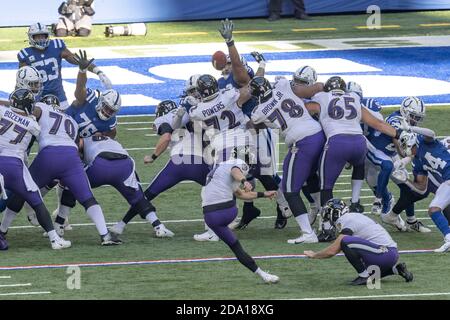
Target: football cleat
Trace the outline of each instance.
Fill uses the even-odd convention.
[[[389,224],[394,226],[400,231],[407,231],[407,228],[405,223],[401,217],[392,212],[389,213],[381,215],[381,219],[384,223]]]
[[[219,241],[221,239],[211,230],[209,230],[201,234],[196,234],[193,236],[194,240],[202,242],[208,241],[215,242]]]
[[[359,201],[354,203],[352,201],[349,207],[349,211],[352,212],[363,213],[364,211],[364,206],[361,205]]]
[[[394,201],[395,201],[393,196],[390,192],[389,194],[389,197],[387,201],[383,201],[382,210],[382,214],[386,214],[392,211],[392,210],[394,206]]]
[[[240,219],[240,218],[236,217],[228,226],[229,228],[233,230],[237,228],[236,227],[239,225]],[[205,230],[209,230],[208,229],[205,224]]]
[[[363,285],[367,285],[367,283],[369,279],[369,277],[362,277],[358,276],[357,278],[350,282],[350,285],[355,286]]]
[[[0,231],[0,250],[7,250],[8,248],[8,243],[5,236],[6,234]]]
[[[260,276],[264,282],[269,284],[274,283],[278,283],[279,281],[279,277],[275,275],[273,275],[263,271],[262,270]]]
[[[170,238],[174,236],[174,233],[165,227],[165,225],[161,223],[161,224],[155,227],[154,228],[156,237],[159,238]]]
[[[407,224],[408,230],[413,231],[419,232],[422,233],[428,233],[432,230],[426,227],[425,227],[421,221],[416,220],[416,221],[411,223],[407,221]]]
[[[34,226],[39,226],[39,220],[38,222],[37,217],[34,211],[32,210],[27,213],[27,219],[30,223],[31,224]]]
[[[241,230],[246,228],[250,222],[260,216],[261,212],[258,208],[254,207],[251,208],[247,210],[244,210],[242,217],[239,223],[235,228]]]
[[[310,233],[312,234],[304,234],[298,238],[292,239],[287,240],[287,243],[291,244],[310,243],[319,243],[318,238],[315,233]]]
[[[117,236],[117,235],[110,232],[109,231],[106,235],[102,236],[101,237],[101,245],[104,246],[110,246],[119,245],[123,243]]]
[[[404,278],[406,282],[411,282],[413,279],[413,274],[407,270],[406,265],[405,263],[400,263],[395,266],[395,267],[399,275]]]
[[[64,240],[64,239],[59,237],[55,240],[51,241],[51,243],[52,249],[57,250],[63,249],[71,247],[71,241]]]
[[[445,241],[443,245],[439,248],[434,250],[435,253],[444,253],[450,250],[450,241]]]
[[[374,202],[373,202],[371,211],[372,213],[373,214],[378,216],[381,215],[382,209],[382,199],[380,198],[375,198]]]
[[[286,227],[287,223],[287,218],[277,218],[275,222],[274,228],[277,229],[282,229]]]

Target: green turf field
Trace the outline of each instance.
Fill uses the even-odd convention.
[[[427,11],[423,12],[397,13],[382,13],[381,18],[382,28],[378,30],[370,30],[364,29],[369,14],[357,14],[318,16],[312,17],[312,20],[307,21],[285,18],[275,22],[269,22],[265,19],[236,19],[234,37],[236,41],[294,40],[330,38],[346,38],[369,37],[444,35],[450,34],[449,24],[450,18],[450,11]],[[66,44],[70,47],[114,46],[187,43],[216,42],[223,42],[217,30],[219,26],[219,21],[196,21],[192,22],[177,22],[151,23],[147,24],[148,31],[147,36],[104,38],[105,25],[94,26],[93,34],[88,38],[65,38]],[[20,50],[28,40],[26,35],[27,27],[18,28],[0,28],[0,40],[1,50]]]
[[[103,267],[81,267],[81,289],[68,290],[66,283],[69,276],[65,268],[32,270],[0,271],[0,299],[221,299],[286,299],[332,297],[397,295],[413,294],[395,298],[444,299],[449,297],[448,282],[441,276],[447,267],[450,255],[426,253],[401,256],[415,276],[414,283],[405,283],[399,276],[383,279],[380,290],[370,290],[365,287],[351,287],[345,284],[355,276],[353,269],[342,256],[327,260],[283,259],[262,259],[257,261],[261,268],[280,275],[280,284],[268,286],[236,261],[227,261]],[[51,250],[47,239],[42,236],[42,229],[35,227],[30,227],[23,212],[12,225],[27,227],[10,229],[8,235],[10,250],[0,253],[1,266],[22,266],[52,264],[72,264],[92,262],[110,262],[221,257],[232,257],[232,253],[223,242],[209,243],[199,243],[192,239],[193,234],[204,231],[200,202],[200,187],[192,182],[178,186],[156,198],[154,202],[160,218],[176,235],[171,239],[156,239],[150,225],[137,218],[127,228],[123,236],[124,244],[116,247],[101,247],[95,226],[77,226],[76,224],[90,222],[78,204],[69,221],[75,225],[73,231],[67,231],[65,238],[72,241],[74,247],[60,251]],[[236,232],[243,246],[252,255],[302,254],[305,249],[317,250],[323,248],[325,244],[295,245],[287,244],[285,240],[298,236],[299,232],[296,222],[291,218],[285,230],[275,230],[273,226],[275,218],[274,202],[263,199],[256,202],[263,212],[261,218],[251,223],[248,229]],[[121,117],[118,128],[118,140],[128,148],[149,148],[154,146],[157,138],[150,135],[152,117]],[[433,249],[442,245],[442,237],[435,227],[430,234],[400,233],[387,226],[401,249]],[[110,186],[95,190],[95,195],[102,206],[108,222],[118,221],[127,210],[127,204]],[[433,128],[440,135],[449,135],[450,112],[445,107],[430,107],[427,111],[427,119],[424,125]],[[154,164],[144,166],[142,160],[145,154],[150,154],[152,150],[129,150],[130,154],[135,158],[139,175],[145,184],[165,165],[167,155],[161,156]],[[350,193],[349,171],[344,171],[335,192],[336,196],[348,197]],[[430,199],[426,199],[417,206],[417,216],[422,218],[425,225],[434,225],[427,217],[426,209]],[[361,202],[366,205],[366,211],[371,209],[372,195],[365,184]],[[49,209],[54,210],[55,198],[53,191],[46,199]],[[9,296],[4,294],[13,292],[36,292],[37,295]],[[415,294],[446,293],[438,296],[415,296]],[[3,287],[10,284],[23,284],[18,287]],[[398,196],[397,188],[391,184],[391,189]],[[284,156],[286,150],[283,144],[280,148]],[[388,114],[393,109],[386,109],[383,114]],[[173,220],[188,220],[181,223]]]

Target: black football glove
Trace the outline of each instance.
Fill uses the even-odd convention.
[[[257,63],[260,63],[262,61],[266,61],[266,60],[262,54],[258,52],[255,51],[250,53],[254,59],[255,59]]]
[[[79,50],[79,54],[75,53],[74,58],[78,65],[81,72],[85,72],[92,63],[94,60],[94,58],[88,60],[86,51],[84,50]]]
[[[218,30],[226,42],[227,43],[229,43],[233,41],[232,33],[233,33],[234,26],[232,21],[227,19],[221,21],[221,26]]]

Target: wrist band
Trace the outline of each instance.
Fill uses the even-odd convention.
[[[228,47],[234,46],[234,40],[229,40],[231,41],[227,41],[226,43]]]
[[[92,71],[94,73],[98,75],[100,72],[101,74],[101,70],[97,67],[94,67]]]
[[[257,198],[264,198],[265,196],[264,192],[257,192]]]
[[[154,160],[155,160],[159,157],[157,155],[153,154],[152,154],[151,158]]]
[[[396,133],[395,139],[399,139],[400,136],[403,131],[402,129],[398,129],[397,128]]]

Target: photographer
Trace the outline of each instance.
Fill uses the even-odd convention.
[[[57,25],[55,33],[57,37],[74,36],[79,36],[86,37],[90,35],[92,24],[92,17],[95,13],[94,9],[91,6],[94,0],[67,0],[62,3],[58,9],[58,11],[61,16]]]

